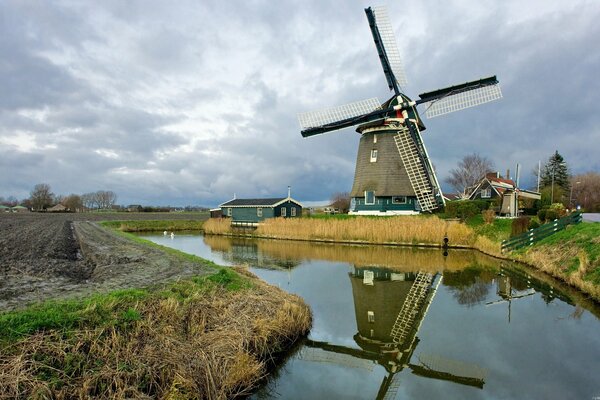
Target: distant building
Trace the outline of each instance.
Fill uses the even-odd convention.
[[[499,213],[508,216],[516,216],[518,213],[518,199],[522,198],[538,200],[541,198],[540,193],[518,188],[513,180],[501,177],[499,172],[492,172],[486,174],[472,189],[469,196],[469,200],[476,200],[480,199],[487,200],[492,200],[498,198],[500,206]]]
[[[46,211],[49,212],[64,212],[68,211],[68,208],[63,205],[59,203],[54,206],[47,209]]]
[[[137,204],[127,205],[127,211],[130,212],[141,212],[143,209],[144,208],[140,205]]]
[[[220,205],[221,215],[224,217],[231,217],[233,225],[242,225],[247,224],[254,225],[266,219],[276,217],[293,218],[302,216],[303,205],[289,196],[284,198],[241,199],[233,199]]]
[[[29,212],[30,210],[26,207],[18,205],[11,208],[12,212]]]

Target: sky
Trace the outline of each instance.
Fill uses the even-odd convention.
[[[425,121],[424,142],[443,188],[450,191],[445,179],[465,155],[476,153],[491,160],[502,175],[521,164],[521,186],[535,185],[534,170],[558,149],[573,174],[600,170],[600,48],[600,3],[596,0],[557,0],[389,1],[385,2],[301,0],[263,1],[57,1],[0,0],[0,197],[27,198],[36,183],[48,183],[55,194],[79,194],[101,190],[114,190],[119,204],[215,206],[232,198],[285,197],[290,185],[294,199],[308,203],[325,202],[335,193],[351,191],[359,136],[353,128],[302,139],[297,114],[375,97],[384,102],[390,96],[363,9],[371,5],[386,5],[409,81],[403,91],[414,99],[420,93],[492,75],[498,76],[504,96],[501,100]]]

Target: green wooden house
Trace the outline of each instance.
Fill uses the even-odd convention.
[[[288,196],[283,198],[242,199],[233,199],[220,205],[223,217],[230,217],[233,225],[255,225],[268,218],[280,217],[289,218],[301,217],[302,213],[303,205],[297,201]]]

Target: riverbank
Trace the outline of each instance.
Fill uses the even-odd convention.
[[[265,375],[273,358],[307,333],[311,323],[310,311],[302,299],[266,284],[244,270],[220,269],[206,260],[124,237],[90,222],[68,220],[69,215],[36,214],[25,217],[8,215],[0,216],[1,237],[0,324],[0,398],[203,398],[218,399],[247,395]]]

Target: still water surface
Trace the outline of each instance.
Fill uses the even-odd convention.
[[[388,398],[457,399],[600,399],[600,309],[575,292],[544,276],[505,261],[498,260],[470,251],[450,251],[446,256],[439,250],[367,246],[330,245],[288,241],[249,240],[197,235],[178,235],[172,239],[162,235],[143,235],[149,240],[226,265],[246,264],[258,277],[287,291],[302,296],[312,309],[314,321],[308,340],[291,354],[269,382],[255,394],[252,398],[307,399],[365,399]]]

